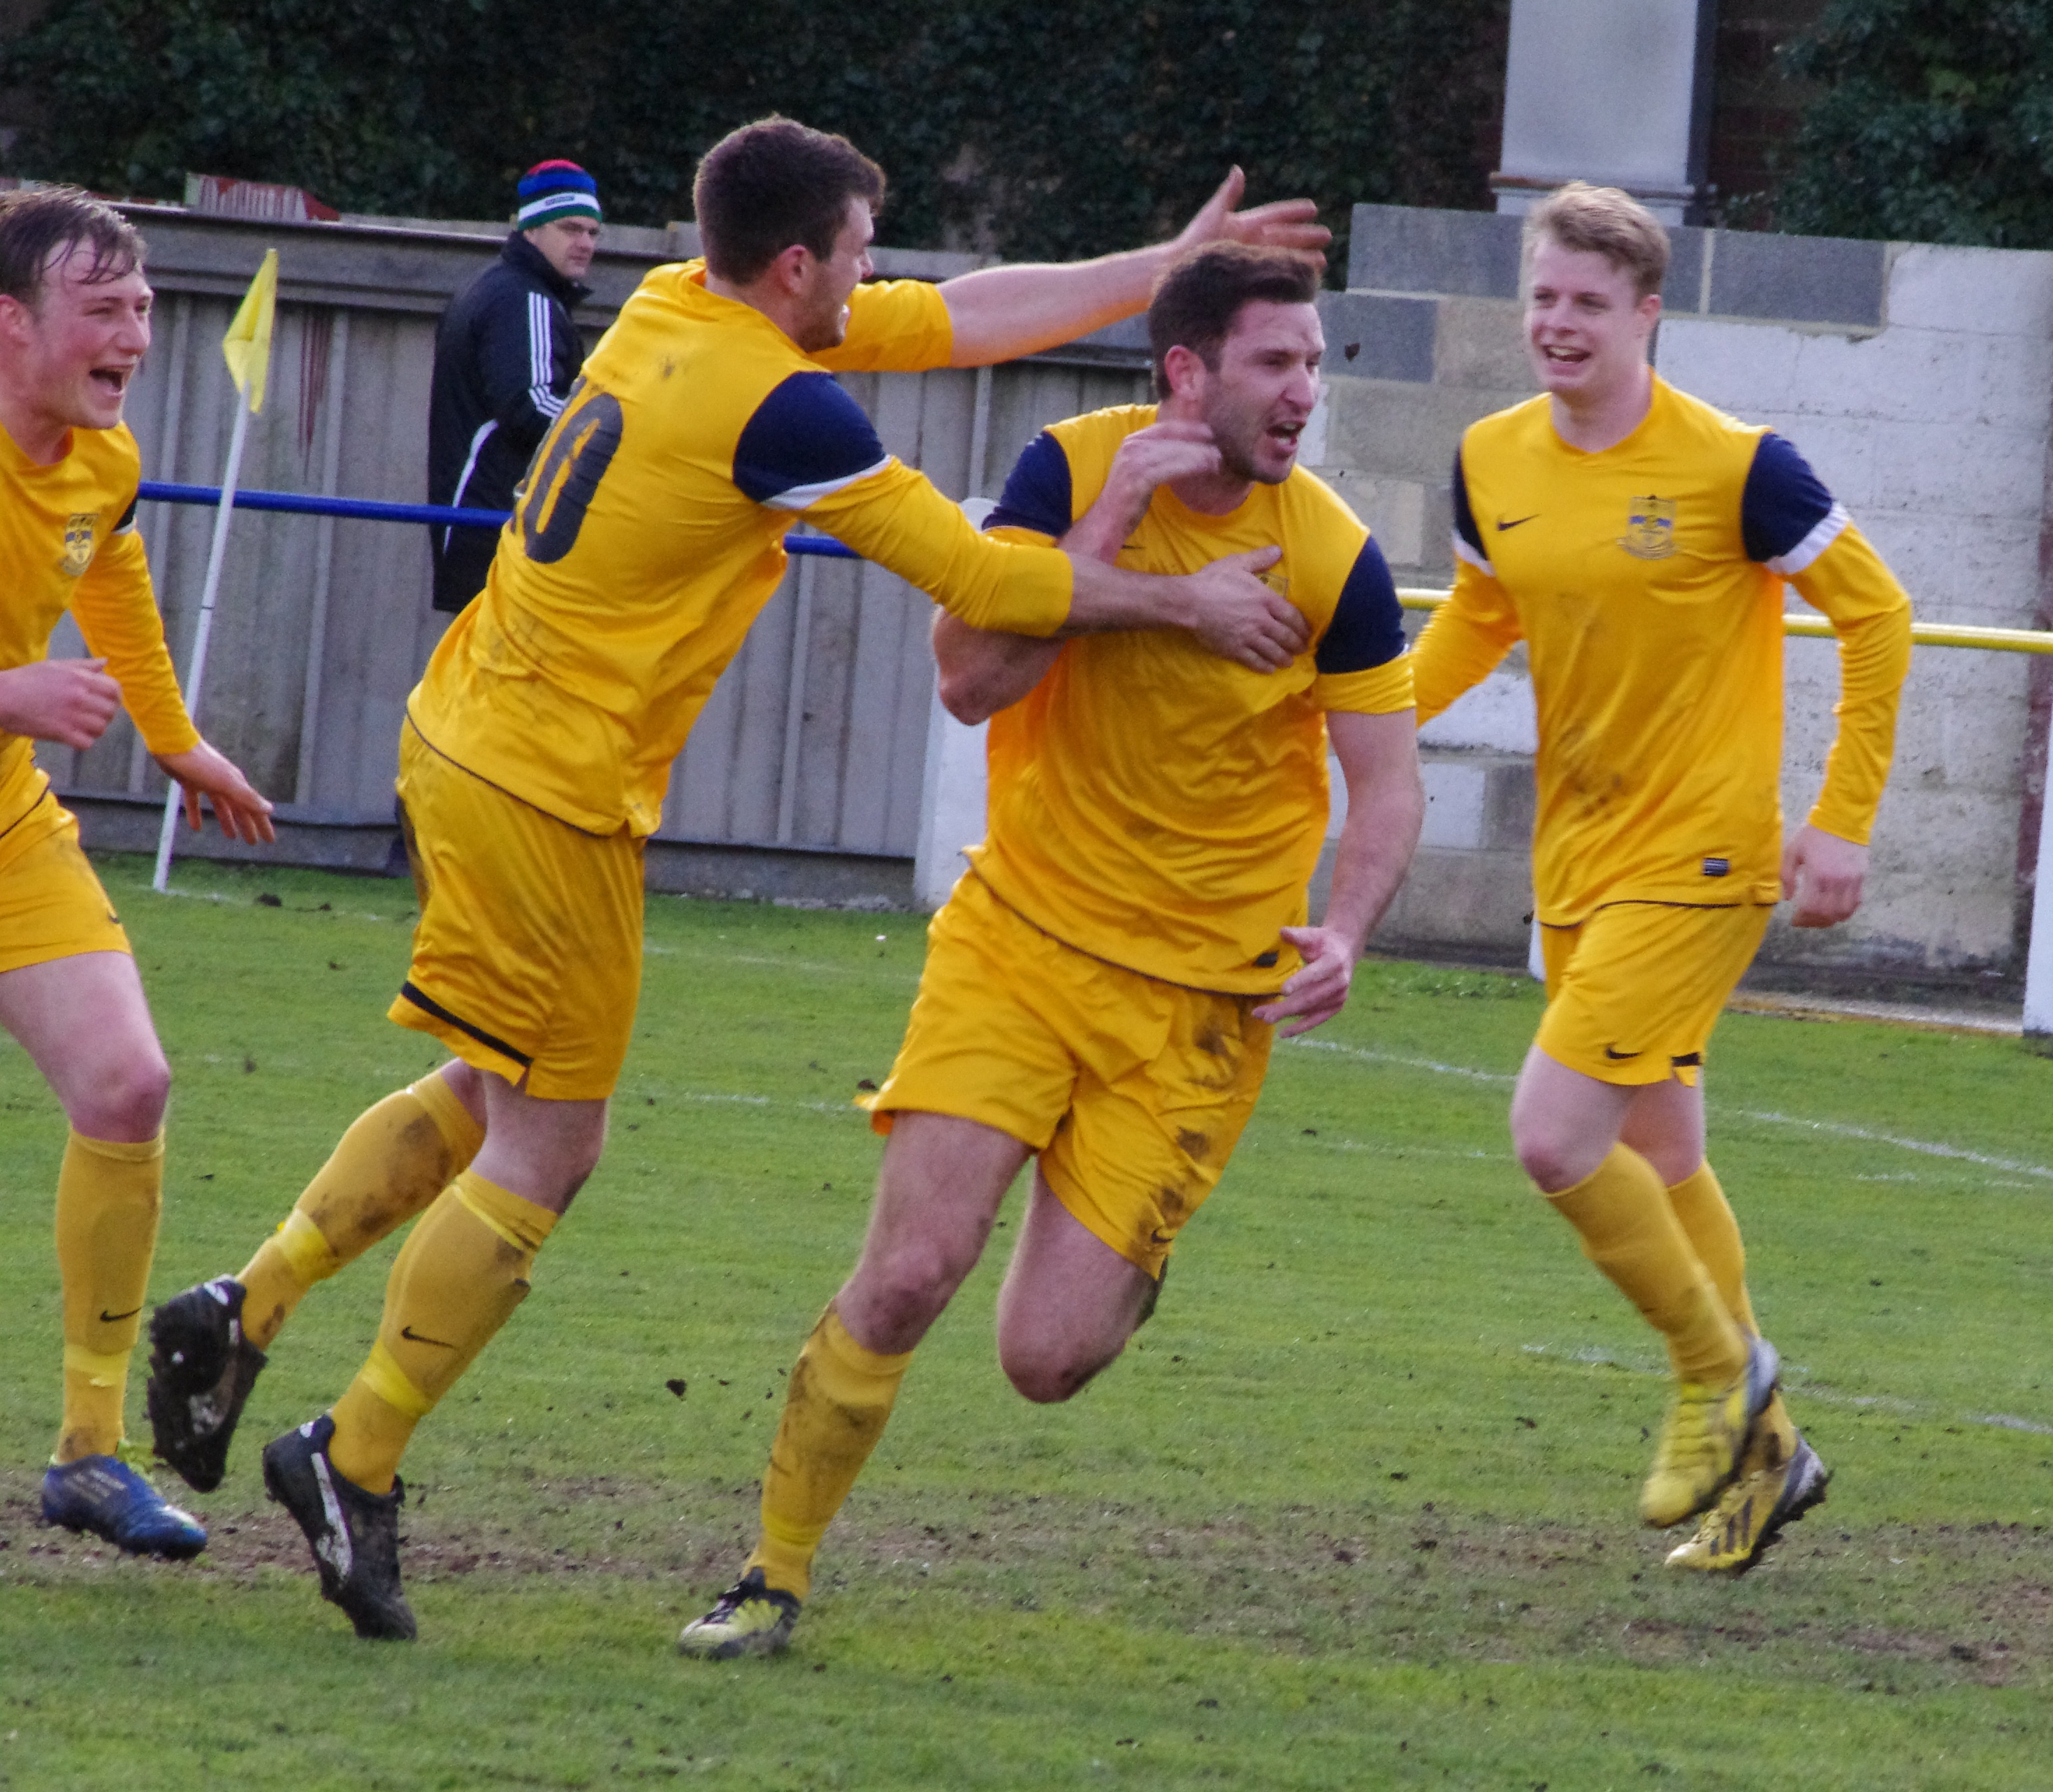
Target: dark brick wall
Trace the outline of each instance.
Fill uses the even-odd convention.
[[[1714,61],[1713,108],[1708,176],[1717,189],[1713,210],[1713,222],[1741,229],[1764,229],[1772,225],[1773,151],[1794,135],[1800,122],[1806,92],[1776,75],[1774,55],[1777,47],[1814,22],[1823,10],[1827,0],[1720,0]]]

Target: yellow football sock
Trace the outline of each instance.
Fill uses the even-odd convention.
[[[164,1147],[163,1135],[140,1143],[89,1139],[73,1130],[70,1135],[59,1176],[56,1210],[56,1240],[62,1290],[63,1411],[55,1461],[66,1463],[85,1456],[114,1454],[124,1439],[123,1413],[130,1355],[139,1334],[160,1213]]]
[[[760,1512],[762,1534],[747,1567],[761,1567],[767,1586],[803,1598],[809,1594],[811,1564],[816,1548],[885,1429],[913,1352],[885,1356],[865,1349],[849,1334],[831,1304],[807,1340],[788,1378],[787,1396],[763,1480]]]
[[[1695,1253],[1658,1175],[1643,1157],[1619,1143],[1587,1178],[1549,1198],[1580,1234],[1584,1253],[1633,1301],[1649,1323],[1666,1336],[1675,1373],[1683,1379],[1722,1387],[1739,1374],[1747,1363],[1747,1347],[1706,1268]]]
[[[469,1170],[461,1174],[419,1220],[393,1265],[378,1340],[351,1386],[332,1410],[336,1428],[329,1454],[337,1471],[374,1494],[388,1492],[414,1426],[456,1382],[528,1293],[533,1259],[556,1222],[557,1216]]]
[[[1744,1331],[1755,1334],[1758,1330],[1745,1288],[1744,1245],[1737,1221],[1716,1175],[1706,1160],[1689,1177],[1667,1189],[1670,1205],[1697,1257],[1711,1276],[1731,1316]]]
[[[1744,1245],[1737,1223],[1717,1177],[1706,1160],[1690,1176],[1667,1189],[1670,1205],[1698,1258],[1711,1276],[1729,1313],[1744,1332],[1757,1335],[1759,1330],[1745,1286]],[[1782,1447],[1774,1459],[1777,1465],[1787,1461],[1794,1448],[1796,1433],[1778,1391],[1763,1414],[1762,1425],[1779,1440]]]
[[[483,1131],[438,1072],[384,1098],[354,1122],[274,1236],[266,1240],[237,1278],[246,1289],[242,1320],[245,1335],[258,1348],[268,1348],[305,1293],[429,1205],[473,1159],[482,1143]]]

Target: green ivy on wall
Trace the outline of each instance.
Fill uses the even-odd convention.
[[[1340,229],[1356,201],[1485,207],[1499,136],[1508,0],[1094,0],[954,5],[881,0],[842,9],[784,0],[597,0],[584,7],[504,0],[54,0],[33,28],[0,49],[0,88],[33,96],[31,120],[7,161],[11,171],[136,196],[177,197],[188,170],[300,184],[345,210],[442,217],[504,216],[520,169],[550,155],[590,166],[616,220],[656,225],[685,215],[696,157],[729,127],[774,110],[846,134],[884,164],[893,182],[885,240],[1060,258],[1102,252],[1173,229],[1235,161],[1248,168],[1254,198],[1310,193]]]
[[[1785,174],[1772,198],[1775,222],[1783,229],[1827,234],[2008,247],[2053,248],[2053,0],[1832,0],[1814,29],[1784,50],[1784,68],[1820,90],[1783,162]]]

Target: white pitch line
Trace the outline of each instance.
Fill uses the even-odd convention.
[[[706,1104],[735,1105],[768,1108],[787,1108],[840,1116],[844,1115],[866,1117],[852,1101],[838,1102],[780,1099],[757,1094],[668,1090],[659,1090],[659,1098]]]
[[[1731,1117],[1764,1123],[1792,1126],[1866,1142],[1875,1143],[1919,1154],[1959,1161],[2046,1180],[2053,1180],[2053,1169],[2011,1159],[1988,1155],[1945,1143],[1918,1140],[1880,1132],[1848,1123],[1808,1120],[1771,1112],[1713,1109]]]
[[[1329,1052],[1368,1061],[1509,1086],[1517,1080],[1513,1075],[1488,1072],[1482,1069],[1344,1045],[1336,1041],[1311,1039],[1299,1039],[1282,1042],[1292,1047]]]
[[[1934,1422],[1944,1416],[1923,1403],[1896,1396],[1850,1394],[1830,1384],[1811,1380],[1803,1370],[1784,1365],[1791,1377],[1785,1385],[1805,1401],[1894,1415],[1898,1418]],[[1672,1374],[1666,1362],[1589,1345],[1568,1349],[1544,1343],[1526,1343],[1519,1347],[1522,1354],[1574,1363],[1614,1368],[1631,1374],[1665,1380]],[[1953,1415],[1961,1422],[2039,1436],[2053,1436],[2053,1425],[2009,1414],[1967,1413]]]
[[[1906,1138],[1847,1123],[1802,1118],[1774,1112],[1728,1108],[1712,1105],[1713,1116],[1764,1124],[1788,1126],[1837,1137],[1881,1144],[1908,1151],[2053,1182],[2053,1168],[1984,1154],[1947,1143]],[[1513,1076],[1427,1059],[1383,1052],[1325,1041],[1303,1040],[1285,1042],[1290,1045],[1337,1053],[1367,1061],[1507,1086],[1517,1081]]]

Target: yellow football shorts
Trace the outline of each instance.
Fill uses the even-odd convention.
[[[1633,1087],[1674,1079],[1694,1086],[1719,1013],[1758,949],[1772,911],[1758,903],[1713,908],[1624,900],[1600,907],[1578,926],[1541,927],[1548,1005],[1535,1041],[1541,1050],[1560,1064],[1606,1083]]]
[[[1251,1014],[1263,998],[1187,990],[1100,960],[1050,938],[1001,902],[973,872],[965,875],[930,926],[928,955],[905,1040],[888,1080],[867,1101],[876,1131],[889,1132],[896,1111],[924,1111],[968,1118],[1010,1134],[1039,1155],[1041,1172],[1070,1214],[1112,1249],[1158,1280],[1178,1232],[1215,1186],[1260,1095],[1273,1030]]]
[[[544,1100],[603,1100],[613,1092],[630,1042],[641,982],[643,916],[642,841],[625,832],[603,837],[583,832],[482,781],[434,750],[409,723],[402,728],[398,790],[421,910],[407,978],[388,1014],[397,1024],[433,1034],[465,1063],[506,1078]]]
[[[80,846],[77,820],[46,790],[40,801],[0,841],[0,973],[85,953],[131,951],[130,943],[100,880]]]

